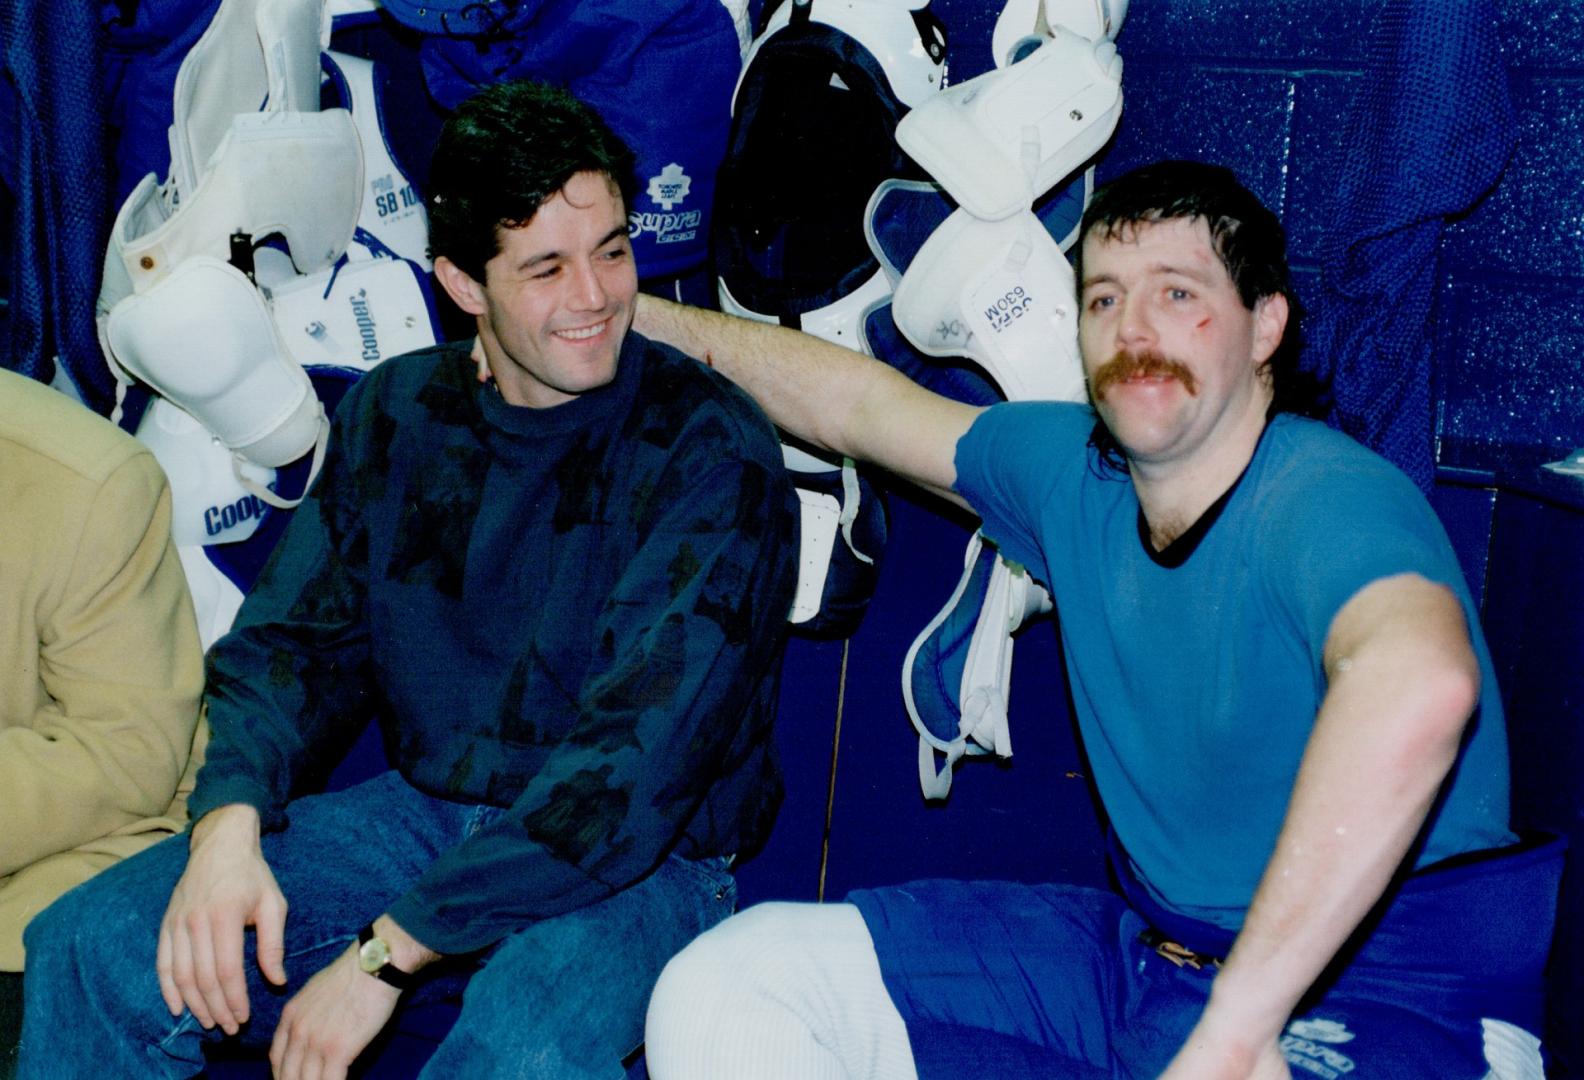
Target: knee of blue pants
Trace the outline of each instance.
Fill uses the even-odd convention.
[[[186,860],[186,836],[176,836],[113,867],[64,895],[32,920],[24,934],[25,951],[23,1062],[46,1043],[72,1043],[82,1054],[82,1075],[115,1074],[121,1053],[137,1054],[136,1047],[162,1042],[177,1025],[162,1001],[155,966],[160,922],[174,882]],[[70,1067],[56,1058],[54,1075],[67,1075]],[[66,1050],[51,1045],[50,1055]]]
[[[90,881],[68,892],[31,920],[24,932],[26,1000],[30,1003],[68,994],[62,1005],[81,995],[86,981],[113,976],[108,969],[114,967],[125,953],[115,938],[115,930],[124,928],[123,911]],[[101,957],[98,963],[85,963],[83,958]]]

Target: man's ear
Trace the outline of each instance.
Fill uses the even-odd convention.
[[[445,256],[437,256],[434,260],[433,269],[437,278],[454,303],[465,313],[477,317],[486,313],[483,285]]]
[[[1256,365],[1262,365],[1268,361],[1282,341],[1289,316],[1289,306],[1286,296],[1280,293],[1273,293],[1257,299],[1253,312],[1254,318],[1253,360]]]

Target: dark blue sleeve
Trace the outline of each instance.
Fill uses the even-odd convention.
[[[207,659],[205,703],[212,736],[188,806],[192,821],[218,806],[241,802],[258,808],[266,830],[283,827],[285,803],[305,762],[326,756],[328,747],[367,719],[373,695],[369,680],[367,627],[364,617],[367,539],[354,487],[352,463],[372,423],[361,406],[373,395],[358,393],[362,386],[350,391],[337,413],[323,467],[309,495],[294,511],[282,537],[243,604],[231,631],[213,645]]]

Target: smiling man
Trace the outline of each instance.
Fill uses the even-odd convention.
[[[986,536],[1048,586],[1055,599],[1077,720],[1113,835],[1120,894],[1056,885],[931,881],[854,892],[846,905],[761,905],[705,934],[666,968],[650,1008],[647,1061],[655,1078],[1054,1076],[1151,1078],[1484,1077],[1502,1059],[1505,1075],[1539,1076],[1540,987],[1561,865],[1556,845],[1517,845],[1509,829],[1505,727],[1491,665],[1458,564],[1431,508],[1404,475],[1342,435],[1300,415],[1316,397],[1297,367],[1297,319],[1279,222],[1223,168],[1173,161],[1135,171],[1097,191],[1082,223],[1079,337],[1093,408],[1052,402],[972,408],[931,395],[887,367],[791,332],[644,301],[638,325],[711,361],[755,395],[779,424],[829,448],[878,462],[978,513]]]
[[[278,1078],[337,1078],[386,1024],[400,996],[445,993],[467,976],[460,1018],[422,1074],[442,1078],[612,1076],[639,1042],[648,992],[669,955],[730,912],[736,894],[728,864],[764,841],[781,793],[770,744],[781,640],[794,584],[795,504],[772,427],[746,396],[704,366],[629,332],[638,285],[626,226],[632,155],[594,113],[562,92],[520,81],[491,88],[462,106],[443,129],[431,174],[431,244],[438,280],[477,326],[477,338],[391,359],[364,378],[340,404],[326,464],[229,634],[212,648],[206,702],[213,740],[190,805],[195,827],[51,908],[30,934],[23,1076],[189,1076],[203,1069],[203,1047],[229,1033],[269,1051]],[[372,713],[395,770],[344,791],[291,800],[302,777],[327,766]],[[491,377],[474,377],[475,349]]]

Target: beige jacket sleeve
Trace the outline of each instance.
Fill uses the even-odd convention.
[[[9,595],[0,616],[0,661],[5,667],[0,699],[0,907],[9,906],[25,867],[82,847],[83,878],[106,863],[106,848],[122,855],[139,845],[114,844],[115,837],[181,827],[168,819],[194,748],[203,662],[189,595],[170,535],[170,495],[162,472],[148,452],[133,452],[111,468],[96,486],[80,474],[30,473],[34,485],[56,480],[59,488],[7,508],[7,535],[0,543]],[[40,897],[26,906],[41,907],[54,897]],[[0,927],[3,938],[21,927]]]

